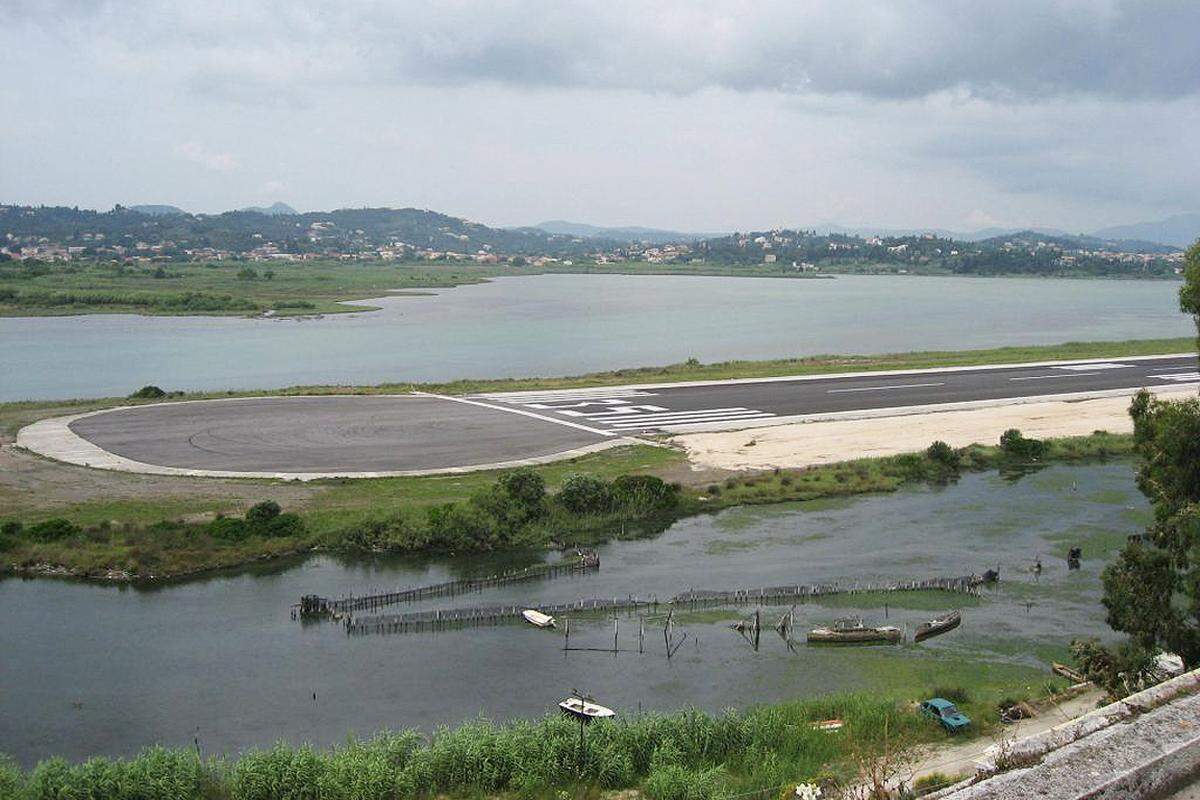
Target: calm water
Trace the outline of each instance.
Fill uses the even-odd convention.
[[[380,301],[383,311],[304,321],[115,315],[0,319],[0,401],[122,395],[148,383],[174,389],[270,388],[309,383],[369,384],[390,381],[438,381],[462,378],[576,374],[585,371],[679,362],[693,356],[705,361],[838,353],[871,353],[1191,335],[1189,321],[1177,311],[1177,282],[858,276],[819,281],[714,277],[555,275],[507,278],[421,297],[393,297]]]
[[[336,624],[302,625],[289,619],[288,607],[307,591],[327,594],[428,582],[513,565],[520,557],[420,563],[398,559],[344,562],[322,557],[270,571],[238,574],[148,591],[43,580],[0,580],[0,748],[26,763],[53,753],[76,759],[95,754],[128,754],[154,742],[189,746],[196,737],[207,752],[230,752],[283,740],[327,744],[387,727],[415,726],[425,730],[482,714],[500,718],[541,715],[574,686],[592,693],[617,709],[738,706],[835,690],[880,687],[895,668],[928,669],[946,657],[1041,668],[1075,635],[1105,633],[1097,574],[1105,562],[1148,517],[1127,463],[1077,468],[1053,467],[1011,483],[993,474],[969,475],[956,486],[843,501],[747,508],[681,521],[655,539],[606,545],[599,573],[439,601],[443,605],[546,601],[652,592],[664,597],[688,588],[728,588],[800,582],[964,574],[999,565],[1005,579],[979,606],[967,606],[962,629],[920,645],[879,648],[813,648],[801,644],[791,654],[773,632],[765,633],[758,653],[727,626],[746,610],[729,609],[724,619],[683,614],[678,627],[690,636],[672,662],[665,659],[660,632],[648,631],[646,654],[563,653],[557,633],[513,625],[430,634],[347,637]],[[572,624],[572,645],[609,646],[612,622],[596,619]],[[802,631],[856,609],[808,604],[797,608],[796,627]],[[892,607],[887,620],[910,630],[930,612]],[[1062,557],[1070,543],[1084,547],[1083,570],[1068,573]],[[636,620],[621,618],[621,646],[636,650]],[[1025,570],[1040,553],[1047,569],[1036,583]],[[871,622],[883,623],[882,608],[857,609]],[[768,623],[786,609],[771,608]]]

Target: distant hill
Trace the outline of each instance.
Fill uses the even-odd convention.
[[[1177,215],[1158,221],[1113,226],[1095,231],[1092,235],[1102,238],[1145,240],[1167,244],[1182,248],[1190,247],[1200,236],[1200,213],[1190,213]]]
[[[243,212],[257,213],[271,216],[284,215],[295,215],[299,213],[296,209],[282,202],[276,202],[271,205],[266,207],[253,206],[237,209]]]
[[[1055,235],[1036,230],[1024,230],[995,236],[980,240],[976,243],[982,246],[998,246],[1008,243],[1017,243],[1032,247],[1040,242],[1056,246],[1065,250],[1084,250],[1154,254],[1165,254],[1179,251],[1178,247],[1153,241],[1136,240],[1060,233]]]
[[[214,214],[151,214],[120,206],[106,212],[74,208],[0,205],[0,241],[9,233],[16,237],[37,236],[65,245],[86,245],[94,240],[88,234],[102,233],[105,243],[128,246],[137,242],[170,244],[163,255],[201,247],[244,253],[270,242],[286,253],[352,252],[400,243],[419,249],[470,254],[489,249],[501,254],[572,256],[619,244],[610,241],[549,233],[535,229],[499,229],[428,210],[377,208],[340,209],[320,212],[292,213],[241,210]]]
[[[957,231],[941,228],[896,228],[865,225],[849,226],[832,224],[828,225],[815,226],[814,230],[821,233],[844,234],[867,237],[877,236],[882,238],[916,236],[931,234],[945,239],[972,242],[1028,231],[1051,236],[1061,236],[1068,235],[1065,231],[1048,228],[1012,228],[992,227],[971,231]]]
[[[676,231],[635,226],[615,227],[604,227],[561,220],[549,220],[531,227],[548,233],[581,237],[591,239],[599,239],[656,244],[693,241],[724,236],[726,233],[687,233]]]
[[[149,204],[145,205],[134,205],[127,208],[132,211],[152,216],[158,216],[178,214],[183,214],[187,213],[182,209],[173,205],[157,204]]]

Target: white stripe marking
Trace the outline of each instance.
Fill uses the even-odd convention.
[[[929,387],[944,386],[942,382],[925,383],[898,385],[890,385],[866,387],[835,389],[827,390],[827,393],[846,393],[855,392],[878,391],[900,389]]]
[[[697,425],[705,425],[717,428],[723,425],[746,422],[773,422],[775,418],[771,415],[757,414],[733,416],[718,418],[703,418],[692,420],[686,420],[672,421],[654,424],[639,425],[625,424],[614,429],[627,433],[655,430],[674,430]]]
[[[582,430],[607,437],[616,435],[615,433],[548,416],[503,405],[494,405],[464,398],[452,396],[428,393],[413,393],[426,396],[490,409],[524,416]]]
[[[1099,372],[1078,372],[1070,374],[1058,374],[1034,376],[1015,377],[1008,379],[1011,381],[1023,381],[1067,378],[1102,374]]]
[[[654,427],[678,424],[686,424],[711,421],[719,421],[728,419],[759,418],[774,417],[772,413],[756,411],[744,411],[718,414],[660,420],[629,420],[612,424],[615,429],[625,429],[641,427]]]
[[[741,407],[731,407],[729,408],[720,408],[702,409],[687,411],[680,411],[661,413],[648,413],[633,415],[622,415],[619,419],[613,415],[601,414],[588,415],[587,419],[594,420],[612,419],[619,421],[666,419],[684,416],[692,416],[725,413],[730,412],[744,412],[753,410]]]
[[[1131,368],[1133,365],[1117,363],[1100,363],[1096,364],[1080,364],[1055,367],[1055,369],[1077,372],[1081,372],[1091,370],[1107,370],[1114,369]]]

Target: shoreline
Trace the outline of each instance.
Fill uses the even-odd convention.
[[[445,280],[417,287],[399,287],[383,290],[386,294],[349,293],[331,298],[305,298],[304,302],[314,304],[312,309],[220,309],[208,311],[161,309],[156,311],[139,304],[121,305],[81,304],[77,307],[37,306],[0,306],[0,318],[34,318],[124,314],[149,317],[213,317],[272,318],[281,319],[379,311],[378,307],[348,307],[353,303],[362,303],[410,291],[417,296],[437,293],[423,290],[453,289],[462,286],[490,282],[498,278],[552,275],[601,275],[624,276],[751,278],[794,280],[829,280],[844,277],[864,277],[1002,279],[1182,282],[1181,275],[1094,275],[1074,273],[1033,273],[1011,272],[990,274],[960,273],[946,271],[894,270],[865,268],[811,273],[790,272],[782,269],[773,272],[757,271],[755,265],[722,266],[716,265],[709,269],[675,269],[636,261],[642,268],[607,269],[604,265],[579,265],[569,268],[542,268],[498,267],[475,276],[446,276]],[[374,262],[399,269],[430,269],[430,262]],[[476,266],[455,262],[446,269]],[[193,261],[166,266],[194,266]]]

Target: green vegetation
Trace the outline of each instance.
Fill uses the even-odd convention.
[[[249,520],[220,516],[221,502],[207,495],[195,500],[105,499],[67,504],[51,504],[29,495],[18,495],[8,523],[0,532],[3,563],[18,571],[112,578],[163,578],[314,550],[361,552],[460,552],[591,544],[618,535],[633,537],[655,534],[681,517],[742,505],[812,500],[894,490],[914,482],[944,483],[971,469],[1027,470],[1043,463],[1124,456],[1131,452],[1131,437],[1098,432],[1088,437],[1048,440],[1039,444],[1042,455],[1034,463],[993,446],[974,446],[954,451],[958,465],[954,470],[923,453],[732,477],[705,487],[676,487],[654,475],[678,469],[684,458],[675,450],[646,446],[619,448],[534,469],[461,475],[318,482],[311,497],[282,515],[275,505],[266,524],[254,525],[257,510],[248,511]],[[215,517],[204,522],[184,521],[197,517]],[[248,485],[275,486],[280,484],[244,482]],[[50,520],[52,533],[41,532]]]
[[[481,719],[452,729],[440,728],[429,739],[414,731],[386,732],[364,740],[351,740],[329,751],[283,745],[247,752],[235,759],[201,759],[194,751],[152,748],[129,760],[96,758],[76,765],[52,758],[25,772],[0,760],[0,796],[16,800],[103,797],[107,800],[276,800],[319,797],[331,800],[383,800],[392,798],[509,796],[524,797],[596,796],[600,790],[639,788],[651,799],[716,798],[754,790],[781,790],[785,785],[808,780],[834,786],[856,782],[862,759],[922,742],[940,742],[946,735],[916,712],[914,702],[939,693],[963,697],[962,708],[975,720],[977,735],[997,724],[1000,698],[1033,698],[1036,671],[1026,668],[998,669],[968,662],[938,662],[927,678],[921,669],[901,669],[869,695],[841,694],[712,715],[697,711],[627,716],[590,725],[581,750],[578,724],[559,715],[499,725]],[[846,726],[835,735],[812,729],[811,722],[840,718]]]
[[[132,265],[101,262],[36,263],[0,260],[0,316],[107,313],[174,314],[256,314],[269,311],[278,316],[362,311],[373,307],[343,303],[383,296],[395,290],[439,288],[479,282],[505,271],[500,268],[463,264],[433,266],[372,262],[305,261],[262,270],[240,262],[184,263]]]

